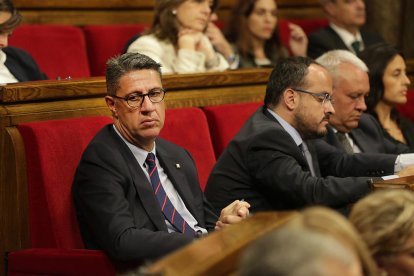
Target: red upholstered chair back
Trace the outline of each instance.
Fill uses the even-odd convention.
[[[195,161],[198,173],[201,188],[204,190],[208,177],[216,161],[212,144],[208,125],[206,117],[202,110],[198,108],[182,108],[178,109],[168,109],[166,112],[166,117],[165,124],[160,136],[169,141],[181,146],[189,151]]]
[[[92,25],[83,27],[87,44],[87,48],[92,76],[102,76],[105,74],[106,62],[111,57],[121,54],[126,44],[131,37],[142,32],[150,26],[144,23],[142,24],[131,24],[109,25]]]
[[[218,158],[221,154],[227,145],[240,129],[247,120],[259,107],[263,103],[241,103],[239,104],[230,104],[204,107],[204,110],[207,117],[210,130],[214,147],[216,158]]]
[[[31,246],[41,248],[61,248],[70,249],[83,247],[71,195],[71,189],[74,173],[83,152],[90,141],[103,126],[113,121],[110,117],[98,116],[100,117],[87,117],[71,119],[24,123],[17,126],[24,141],[27,170],[29,213],[29,229]]]
[[[329,25],[329,21],[326,19],[323,18],[319,19],[291,19],[285,20],[287,19],[281,19],[278,21],[279,37],[281,41],[281,42],[285,47],[289,49],[289,45],[290,31],[288,26],[290,22],[291,23],[298,25],[302,28],[307,35],[321,28],[325,27]]]
[[[406,104],[398,106],[398,111],[402,113],[401,114],[408,118],[414,123],[414,89],[409,89],[407,94],[407,98],[408,100]]]
[[[74,26],[58,25],[23,25],[15,29],[10,39],[9,44],[23,49],[30,53],[38,64],[41,70],[46,73],[50,79],[55,79],[59,77],[63,79],[69,77],[74,78],[90,76],[90,72],[86,49],[85,39],[82,30]]]

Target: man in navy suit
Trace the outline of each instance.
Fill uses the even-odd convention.
[[[103,128],[94,138],[85,150],[76,172],[72,189],[81,232],[86,248],[93,249],[103,249],[113,259],[124,261],[135,261],[158,258],[190,242],[197,236],[239,221],[248,215],[249,204],[238,200],[223,209],[219,219],[205,199],[200,187],[195,165],[189,153],[182,148],[158,137],[164,123],[165,114],[164,91],[162,87],[160,65],[148,57],[137,53],[128,53],[109,60],[106,73],[107,89],[106,102],[114,118],[114,123]],[[166,206],[172,206],[172,216],[167,215]],[[158,196],[160,191],[165,192],[161,204]],[[152,168],[148,161],[155,162],[155,172]],[[178,227],[176,223],[178,218],[183,220]],[[154,172],[158,177],[154,186]],[[184,230],[181,226],[189,226]]]
[[[330,23],[327,27],[321,29],[309,35],[308,52],[308,56],[315,59],[327,51],[337,49],[342,49],[350,51],[356,54],[368,46],[377,43],[384,42],[382,38],[379,35],[362,30],[361,27],[365,24],[366,18],[365,4],[363,0],[320,0],[322,6]]]

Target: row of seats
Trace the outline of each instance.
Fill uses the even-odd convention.
[[[71,186],[74,172],[84,149],[97,132],[105,125],[112,122],[111,117],[99,116],[25,123],[18,125],[18,130],[21,136],[17,141],[23,141],[25,152],[25,162],[27,171],[28,201],[29,217],[28,221],[31,249],[9,252],[8,257],[8,275],[12,276],[35,275],[115,275],[114,266],[102,251],[90,250],[85,250],[81,238],[71,197]],[[201,188],[204,189],[208,177],[215,162],[229,142],[252,113],[259,107],[262,103],[240,103],[196,108],[188,108],[170,109],[166,111],[166,122],[160,136],[187,149],[193,155],[199,174]]]
[[[32,249],[9,252],[8,257],[8,276],[39,275],[114,275],[114,267],[103,252],[99,251],[85,250],[81,238],[71,197],[71,186],[74,173],[82,153],[89,142],[99,130],[105,125],[112,122],[111,117],[99,116],[25,123],[18,125],[18,130],[24,143],[28,185],[29,238]],[[253,112],[259,107],[261,103],[244,103],[238,104],[211,106],[202,108],[189,108],[171,109],[166,111],[166,121],[160,136],[187,149],[193,156],[199,173],[200,183],[203,190],[209,174],[217,158],[230,140]]]
[[[50,79],[65,78],[74,78],[96,76],[100,76],[104,75],[106,61],[111,57],[123,52],[127,43],[133,36],[141,33],[149,27],[149,24],[137,24],[101,25],[95,25],[80,27],[64,25],[22,25],[15,30],[10,38],[9,45],[24,49],[30,53],[38,63],[42,71],[46,73]],[[289,33],[288,22],[292,21],[302,26],[307,34],[329,23],[324,19],[307,19],[305,20],[279,20],[279,26],[281,41],[286,45],[289,38]],[[224,24],[218,24],[220,27]]]

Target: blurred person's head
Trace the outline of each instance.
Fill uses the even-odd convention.
[[[280,50],[280,45],[277,30],[276,32],[277,22],[277,5],[275,0],[239,0],[233,7],[232,13],[229,22],[227,36],[230,41],[236,44],[242,55],[246,56],[253,46],[254,41],[264,43],[266,53],[276,50],[276,51]]]
[[[267,85],[265,99],[265,105],[274,111],[295,128],[300,134],[303,139],[310,139],[324,136],[327,131],[326,127],[330,116],[335,112],[331,103],[332,89],[332,78],[326,69],[313,60],[307,57],[290,57],[279,59],[271,74]]]
[[[333,275],[342,276],[362,276],[360,263],[353,252],[333,237],[313,230],[295,225],[288,224],[277,230],[270,233],[251,244],[244,253],[241,259],[239,269],[239,275],[246,276],[276,275],[281,276],[329,276]]]
[[[410,191],[399,189],[389,189],[375,192],[358,201],[353,207],[349,218],[364,240],[380,269],[386,271],[388,276],[400,276],[414,275],[414,194]]]
[[[357,128],[362,114],[367,108],[365,101],[365,99],[370,92],[370,88],[368,74],[368,69],[364,62],[351,52],[344,50],[332,50],[317,58],[316,61],[325,67],[330,73],[333,79],[333,95],[335,111],[335,114],[330,117],[330,124],[339,131],[345,133],[350,132],[352,129]]]
[[[349,31],[349,32],[354,33],[361,27],[365,24],[366,18],[365,4],[364,0],[319,0],[330,22]]]
[[[217,7],[218,5],[218,0],[155,0],[155,8],[154,17],[151,29],[151,32],[155,34],[160,40],[169,40],[172,44],[177,44],[178,34],[181,29],[186,28],[193,29],[197,31],[204,31],[210,21],[210,17]]]
[[[407,92],[410,81],[406,73],[406,66],[402,54],[395,48],[382,42],[381,44],[372,45],[360,53],[360,58],[365,62],[369,69],[370,93],[367,99],[367,104],[368,112],[375,113],[375,108],[379,102],[381,102],[393,108],[398,105],[407,103]]]
[[[357,257],[362,266],[363,275],[376,275],[377,271],[376,266],[365,243],[353,225],[342,215],[337,212],[325,207],[311,207],[304,209],[301,213],[301,215],[293,219],[291,223],[316,232],[333,237],[336,240],[352,251]]]
[[[0,49],[8,46],[8,38],[12,33],[15,28],[20,24],[22,19],[21,16],[15,8],[12,2],[8,0],[0,0]]]

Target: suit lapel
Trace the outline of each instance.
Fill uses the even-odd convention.
[[[159,230],[168,231],[165,223],[165,219],[162,213],[150,183],[140,166],[131,152],[128,147],[114,131],[111,127],[111,132],[112,134],[120,145],[121,151],[124,157],[127,161],[128,167],[135,187],[137,191],[137,195],[141,202],[149,218]]]
[[[168,177],[177,191],[184,203],[186,207],[198,222],[199,222],[201,218],[199,218],[194,206],[192,198],[192,193],[190,189],[190,184],[189,184],[185,175],[185,170],[188,168],[182,168],[183,164],[178,160],[169,154],[165,148],[163,147],[161,143],[157,143],[157,157],[161,165],[165,171]]]
[[[356,129],[355,129],[350,132],[351,139],[352,137],[354,144],[355,142],[361,151],[362,152],[375,152],[375,149],[372,148],[372,140],[371,143],[366,139],[364,139],[364,135],[360,130]]]
[[[334,45],[335,46],[331,48],[333,49],[344,49],[349,50],[349,49],[346,44],[345,44],[340,36],[329,26],[328,25],[328,29],[327,29],[333,38],[331,41],[332,41]]]
[[[289,137],[296,150],[295,152],[287,152],[290,154],[295,158],[302,167],[306,167],[309,172],[311,171],[309,167],[309,165],[302,151],[296,144],[293,138],[288,134]],[[287,132],[282,126],[276,118],[268,111],[266,107],[263,107],[263,111],[262,111],[266,117],[272,121],[276,122],[277,126],[287,133]],[[312,161],[314,165],[315,174],[320,174],[319,169],[319,165],[317,165],[315,168],[315,164],[318,164],[317,162],[315,163],[315,159],[316,155],[315,151],[312,146],[313,153],[308,146],[308,149],[311,154],[312,160]],[[306,142],[307,146],[308,145],[310,143]]]

